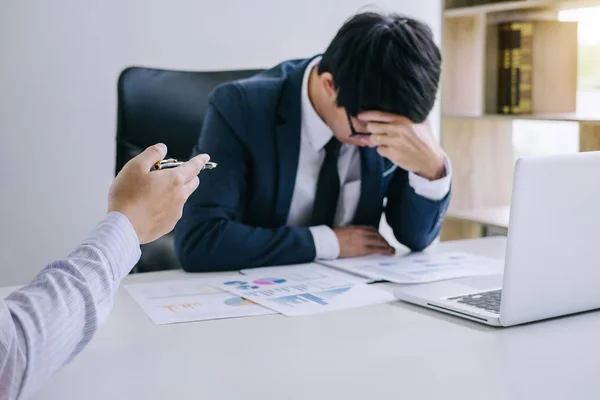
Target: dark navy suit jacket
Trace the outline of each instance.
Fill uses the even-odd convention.
[[[304,71],[310,60],[296,60],[285,62],[252,78],[220,85],[211,94],[203,128],[193,154],[209,153],[212,161],[218,162],[218,168],[200,173],[201,184],[185,205],[182,218],[175,228],[175,242],[177,257],[185,271],[210,271],[233,270],[251,267],[312,262],[316,257],[315,245],[308,227],[291,227],[286,224],[295,185],[301,137],[301,88]],[[430,244],[438,234],[449,202],[450,193],[440,201],[432,201],[417,195],[409,184],[407,171],[396,167],[372,148],[360,148],[361,170],[361,193],[353,224],[378,227],[383,210],[398,241],[414,251],[422,250]],[[383,204],[387,196],[385,211]]]

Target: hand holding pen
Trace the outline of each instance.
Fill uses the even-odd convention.
[[[140,244],[148,243],[171,231],[177,222],[181,218],[183,207],[188,198],[197,188],[200,182],[198,175],[210,160],[207,154],[199,155],[184,163],[176,163],[164,159],[167,153],[167,148],[164,144],[160,143],[149,147],[136,157],[132,159],[124,166],[115,179],[109,192],[109,202],[108,211],[123,214],[129,221],[137,234]],[[162,172],[151,172],[157,165],[162,169],[161,162],[169,161],[169,167]]]

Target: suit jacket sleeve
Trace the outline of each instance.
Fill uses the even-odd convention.
[[[316,253],[313,238],[308,228],[282,227],[274,229],[250,226],[243,223],[245,210],[245,195],[249,181],[250,155],[245,143],[247,123],[244,93],[235,85],[229,84],[219,88],[210,96],[209,104],[199,142],[193,154],[208,153],[212,160],[219,163],[218,168],[200,173],[200,186],[188,200],[184,208],[183,215],[175,230],[175,245],[178,258],[184,270],[195,272],[235,270],[252,267],[310,262],[314,260]]]
[[[387,202],[385,210],[387,223],[392,227],[395,236],[398,241],[413,251],[420,251],[429,246],[440,233],[442,222],[450,201],[451,191],[440,201],[433,201],[419,195],[414,190],[408,183],[408,172],[398,167],[388,187]]]

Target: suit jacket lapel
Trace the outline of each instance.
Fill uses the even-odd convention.
[[[294,70],[290,71],[282,90],[281,102],[278,108],[278,118],[275,137],[275,145],[277,162],[276,181],[276,199],[274,215],[275,226],[285,225],[287,220],[293,194],[298,166],[301,137],[301,92],[304,70],[311,60],[307,60],[297,65]]]
[[[361,193],[357,209],[353,223],[356,225],[368,225],[379,221],[382,206],[381,202],[380,193],[383,169],[383,161],[375,148],[364,147],[360,148],[361,168]]]

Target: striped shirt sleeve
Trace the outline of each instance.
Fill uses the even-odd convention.
[[[121,281],[138,261],[141,254],[138,238],[128,219],[122,214],[114,212],[108,214],[79,246],[66,258],[49,264],[27,285],[0,301],[0,400],[10,400],[22,398],[30,395],[53,374],[70,361],[89,343],[99,326],[107,317],[113,305],[113,297]]]

